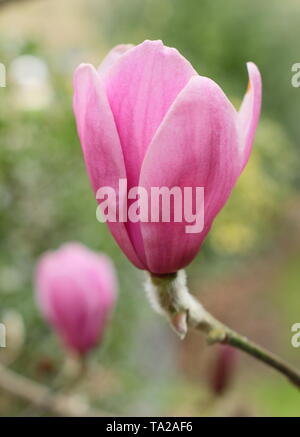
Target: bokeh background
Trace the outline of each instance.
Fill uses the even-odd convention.
[[[58,339],[42,319],[36,307],[33,289],[33,274],[36,261],[40,254],[67,241],[80,241],[95,250],[104,251],[112,257],[117,267],[120,286],[118,303],[104,341],[90,356],[88,373],[73,389],[77,396],[86,400],[95,408],[122,415],[261,416],[300,416],[300,393],[272,370],[239,352],[235,356],[235,363],[222,394],[213,389],[212,374],[216,365],[223,366],[218,347],[208,347],[200,334],[189,334],[185,342],[180,342],[164,321],[150,310],[143,288],[143,274],[132,267],[118,248],[104,225],[97,222],[95,216],[96,206],[85,171],[71,107],[73,70],[80,62],[99,63],[109,49],[119,43],[139,43],[146,39],[162,39],[166,45],[177,47],[199,72],[215,80],[231,98],[237,109],[247,86],[246,62],[252,60],[259,66],[263,79],[263,109],[252,156],[228,203],[217,219],[199,255],[188,269],[190,288],[214,314],[237,330],[283,356],[300,368],[300,350],[291,346],[291,326],[300,320],[300,122],[300,90],[291,86],[291,66],[299,61],[300,5],[298,0],[254,0],[247,2],[235,0],[44,0],[0,1],[0,60],[7,68],[7,87],[0,89],[0,321],[7,325],[7,349],[0,349],[0,362],[14,371],[51,388],[65,364],[65,353]],[[0,415],[48,415],[46,411],[40,410],[0,389]]]

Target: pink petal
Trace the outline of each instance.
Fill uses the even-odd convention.
[[[149,191],[151,187],[205,187],[205,229],[200,233],[189,234],[185,232],[186,222],[180,223],[142,223],[141,227],[147,259],[147,264],[150,271],[159,274],[174,272],[188,264],[195,256],[212,223],[215,216],[224,205],[234,185],[239,171],[238,136],[236,121],[236,111],[217,84],[205,77],[195,76],[190,81],[174,102],[154,137],[146,155],[141,171],[140,184]]]
[[[118,189],[119,178],[126,178],[126,172],[122,150],[118,134],[110,107],[98,73],[93,66],[86,64],[82,64],[77,69],[74,76],[74,111],[77,123],[77,127],[90,180],[95,193],[100,187],[107,186]],[[124,223],[110,223],[108,224],[113,235],[119,245],[133,264],[140,268],[145,268],[136,254],[129,237]]]
[[[134,45],[130,44],[121,44],[116,46],[106,55],[106,56],[103,60],[98,69],[98,72],[102,75],[108,74],[110,69],[121,57],[124,54],[130,49],[134,47]]]
[[[141,166],[146,150],[168,109],[178,94],[184,87],[192,75],[197,73],[185,58],[181,56],[177,50],[163,46],[162,41],[145,41],[145,42],[127,51],[112,68],[109,75],[105,75],[105,85],[109,102],[112,110],[123,150],[129,187],[137,185]]]
[[[105,74],[104,80],[107,94],[119,135],[123,152],[128,182],[128,189],[138,184],[141,166],[147,149],[156,131],[170,106],[180,91],[184,88],[191,76],[197,74],[189,62],[174,49],[165,47],[161,41],[145,41],[145,42],[127,51],[119,59],[109,71],[109,75]],[[140,228],[140,223],[127,222],[127,229],[136,252],[141,260],[145,263],[145,253]]]
[[[260,114],[262,95],[262,85],[260,72],[255,64],[248,61],[247,66],[249,77],[249,84],[238,114],[238,122],[240,131],[242,151],[242,170],[243,170],[249,158],[251,151],[256,129]]]

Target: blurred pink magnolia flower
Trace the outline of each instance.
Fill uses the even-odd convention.
[[[104,255],[96,253],[77,243],[67,243],[56,251],[44,253],[38,262],[36,270],[35,282],[38,305],[44,317],[60,336],[66,347],[82,355],[86,353],[100,342],[103,336],[107,322],[116,300],[117,284],[114,268],[110,260]]]
[[[87,169],[95,194],[101,186],[108,186],[117,191],[119,179],[127,178],[128,190],[134,186],[145,187],[148,191],[153,187],[204,187],[205,204],[204,213],[204,229],[198,233],[185,233],[186,222],[107,222],[112,234],[123,251],[136,267],[158,274],[175,272],[189,264],[196,255],[216,216],[226,202],[241,172],[248,161],[260,112],[261,100],[261,76],[254,63],[248,63],[249,85],[240,109],[236,111],[222,90],[213,80],[199,75],[192,66],[176,49],[167,47],[160,41],[146,41],[137,46],[125,45],[118,46],[111,50],[98,69],[89,64],[81,64],[74,74],[74,111]]]

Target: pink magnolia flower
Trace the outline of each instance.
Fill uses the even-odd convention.
[[[82,64],[77,68],[74,78],[74,111],[87,169],[95,194],[101,186],[109,186],[117,191],[119,179],[127,178],[128,188],[140,186],[148,190],[152,187],[204,187],[205,202],[203,231],[199,233],[185,233],[185,220],[181,222],[108,222],[112,234],[123,251],[136,267],[158,274],[175,272],[190,263],[197,253],[217,214],[224,205],[249,157],[259,116],[261,103],[261,80],[259,71],[253,63],[248,63],[249,85],[240,109],[236,111],[222,90],[213,80],[199,75],[188,61],[175,49],[164,46],[161,41],[146,41],[137,46],[125,45],[118,46],[111,51],[97,70],[92,65]]]
[[[37,300],[40,309],[45,318],[61,337],[66,347],[83,355],[96,345],[102,339],[109,316],[113,308],[116,297],[116,279],[114,269],[110,260],[105,255],[94,253],[79,243],[67,243],[56,251],[44,253],[37,264],[35,281]]]

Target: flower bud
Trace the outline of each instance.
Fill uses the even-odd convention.
[[[44,253],[37,264],[35,282],[38,305],[44,317],[59,335],[67,348],[80,355],[84,355],[102,339],[109,316],[115,303],[117,284],[115,273],[112,263],[105,255],[96,253],[77,243],[67,243],[56,251]]]
[[[231,347],[227,345],[219,345],[218,349],[210,379],[210,385],[211,389],[215,395],[222,395],[227,391],[229,387],[232,382],[235,370],[236,358],[236,350]]]

